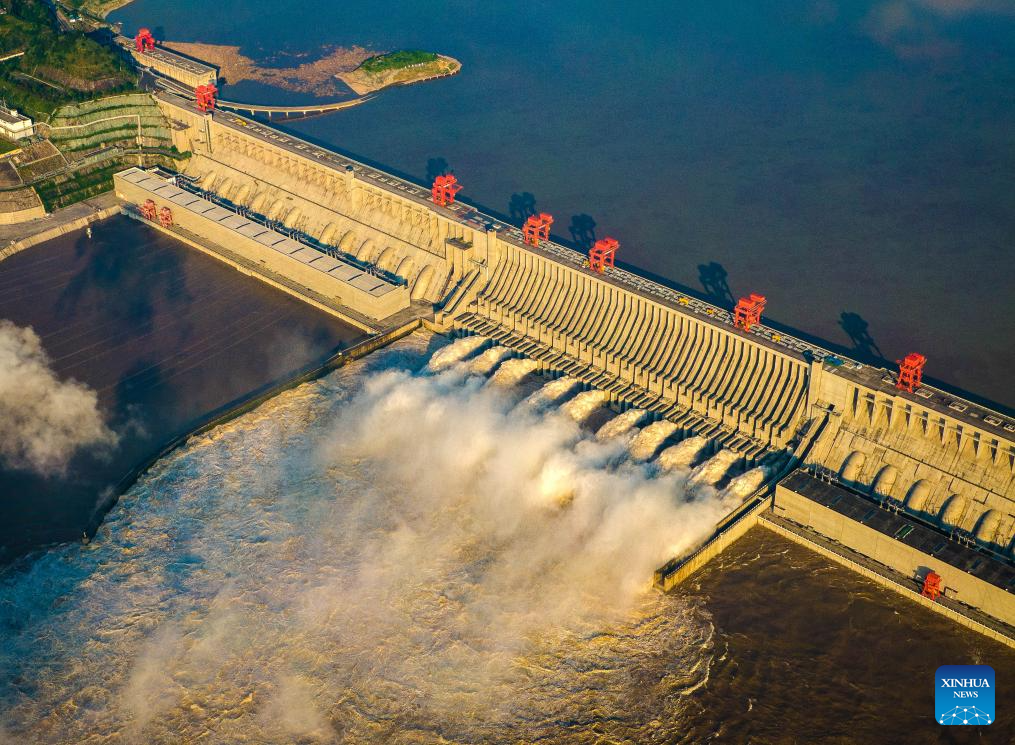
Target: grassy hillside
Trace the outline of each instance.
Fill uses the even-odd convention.
[[[119,51],[77,31],[62,31],[51,7],[41,0],[0,0],[0,6],[7,12],[0,16],[0,56],[17,52],[25,52],[22,56],[0,63],[0,97],[35,118],[43,118],[62,104],[85,100],[114,92],[129,90],[134,87],[134,72],[130,63]]]
[[[376,73],[403,68],[412,65],[435,62],[438,58],[438,54],[419,50],[401,50],[395,52],[374,56],[364,61],[361,66],[364,71],[370,73]]]

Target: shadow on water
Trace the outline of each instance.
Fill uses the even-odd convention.
[[[734,298],[728,283],[728,271],[719,263],[714,261],[707,264],[698,265],[699,279],[706,294],[716,302],[734,304]]]
[[[575,246],[580,249],[587,250],[592,247],[596,240],[595,229],[597,224],[591,216],[583,213],[578,215],[572,216],[569,231]]]
[[[123,242],[108,242],[95,249],[83,234],[76,241],[74,251],[77,258],[88,255],[85,265],[68,283],[57,299],[56,308],[59,313],[71,317],[77,314],[82,304],[101,297],[101,315],[120,320],[129,320],[139,328],[151,330],[156,313],[156,302],[161,298],[171,302],[188,304],[193,301],[187,289],[186,280],[179,255],[171,252],[143,253],[144,271],[138,271],[139,257],[138,246]]]
[[[869,364],[889,364],[869,331],[869,323],[858,314],[853,312],[843,311],[838,324],[849,337],[853,347],[850,353],[856,360]]]
[[[115,403],[114,408],[117,425],[121,427],[126,425],[140,414],[146,419],[155,419],[160,422],[166,418],[162,412],[171,412],[176,410],[176,390],[165,381],[161,363],[146,357],[137,360],[125,370],[116,383],[113,395]],[[171,422],[178,427],[181,422]],[[158,409],[157,416],[154,409]]]
[[[525,221],[528,217],[536,214],[536,200],[533,194],[529,192],[512,193],[508,207],[511,220],[521,223]]]
[[[408,174],[387,164],[360,155],[309,134],[288,130],[278,122],[275,126],[293,136],[371,167],[388,173],[409,183],[419,184],[418,176]],[[509,203],[510,216],[468,199],[459,197],[458,201],[473,207],[500,221],[520,225],[530,215],[535,214],[535,198],[530,192],[514,193]],[[765,317],[764,322],[766,326],[842,356],[852,357],[854,349]],[[685,285],[641,267],[618,261],[617,267],[644,277],[660,285],[706,302],[718,302],[714,296]],[[1015,408],[1006,406],[969,391],[926,375],[923,380],[935,387],[1010,416],[1015,416]],[[555,233],[552,238],[562,244],[580,250],[581,246],[575,241],[561,240]],[[732,306],[734,299],[730,293],[724,303]],[[528,211],[522,208],[528,204]]]
[[[450,173],[451,169],[447,160],[442,157],[428,158],[426,169],[426,183],[432,185],[437,177]]]

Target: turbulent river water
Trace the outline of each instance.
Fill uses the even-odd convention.
[[[756,541],[721,562],[715,612],[700,582],[679,595],[661,596],[649,588],[653,568],[702,539],[737,496],[725,453],[702,452],[665,466],[652,455],[668,444],[671,432],[632,425],[640,417],[607,411],[565,379],[547,381],[529,374],[532,367],[469,339],[440,348],[436,338],[419,334],[320,380],[281,395],[249,414],[198,438],[158,464],[121,500],[91,544],[54,548],[0,578],[0,743],[340,742],[455,743],[494,742],[702,742],[723,734],[777,742],[781,718],[826,732],[842,723],[805,715],[817,701],[792,699],[797,677],[816,682],[790,664],[818,644],[828,645],[812,664],[867,698],[889,679],[922,670],[902,656],[890,672],[871,676],[869,655],[850,647],[885,626],[891,600],[847,574],[792,546]],[[891,700],[904,735],[920,719],[916,682],[900,687]],[[943,649],[1004,661],[993,646],[962,638],[945,625]],[[758,593],[772,583],[791,583],[785,608],[769,619],[778,597]],[[888,642],[914,632],[894,621]],[[832,594],[829,600],[814,592],[813,579]],[[848,695],[830,708],[849,711]],[[936,725],[922,721],[921,742]],[[736,615],[761,613],[745,626]]]
[[[7,632],[0,667],[8,672],[0,699],[19,741],[68,743],[116,733],[147,742],[188,742],[208,733],[223,740],[289,742],[296,736],[341,736],[353,741],[502,741],[582,731],[589,723],[642,740],[655,731],[684,694],[706,681],[713,629],[702,613],[684,600],[645,592],[653,567],[706,533],[723,509],[717,492],[709,487],[680,499],[687,472],[654,477],[649,468],[625,462],[626,440],[597,441],[561,412],[516,407],[518,392],[466,373],[463,363],[415,375],[427,339],[419,337],[321,381],[287,393],[167,458],[121,501],[92,545],[53,550],[4,586],[1,621]]]

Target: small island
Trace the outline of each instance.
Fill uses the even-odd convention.
[[[401,50],[368,58],[352,71],[340,73],[336,76],[358,94],[362,95],[395,85],[404,85],[440,77],[454,75],[460,71],[461,63],[452,57],[419,50]]]

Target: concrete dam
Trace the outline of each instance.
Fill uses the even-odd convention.
[[[705,453],[726,452],[729,471],[758,468],[759,479],[704,546],[659,568],[655,584],[669,590],[755,523],[783,533],[994,638],[1015,645],[1015,419],[923,383],[900,387],[897,371],[862,365],[757,322],[735,325],[734,312],[688,296],[612,265],[590,267],[587,255],[551,241],[547,230],[537,237],[445,196],[228,111],[201,112],[183,98],[160,92],[155,98],[172,126],[174,146],[192,154],[181,175],[132,170],[116,175],[116,193],[167,232],[377,335],[414,320],[442,333],[487,338],[551,378],[565,376],[600,394],[619,411],[640,410],[642,431],[664,421],[652,457],[666,446],[699,437]]]

